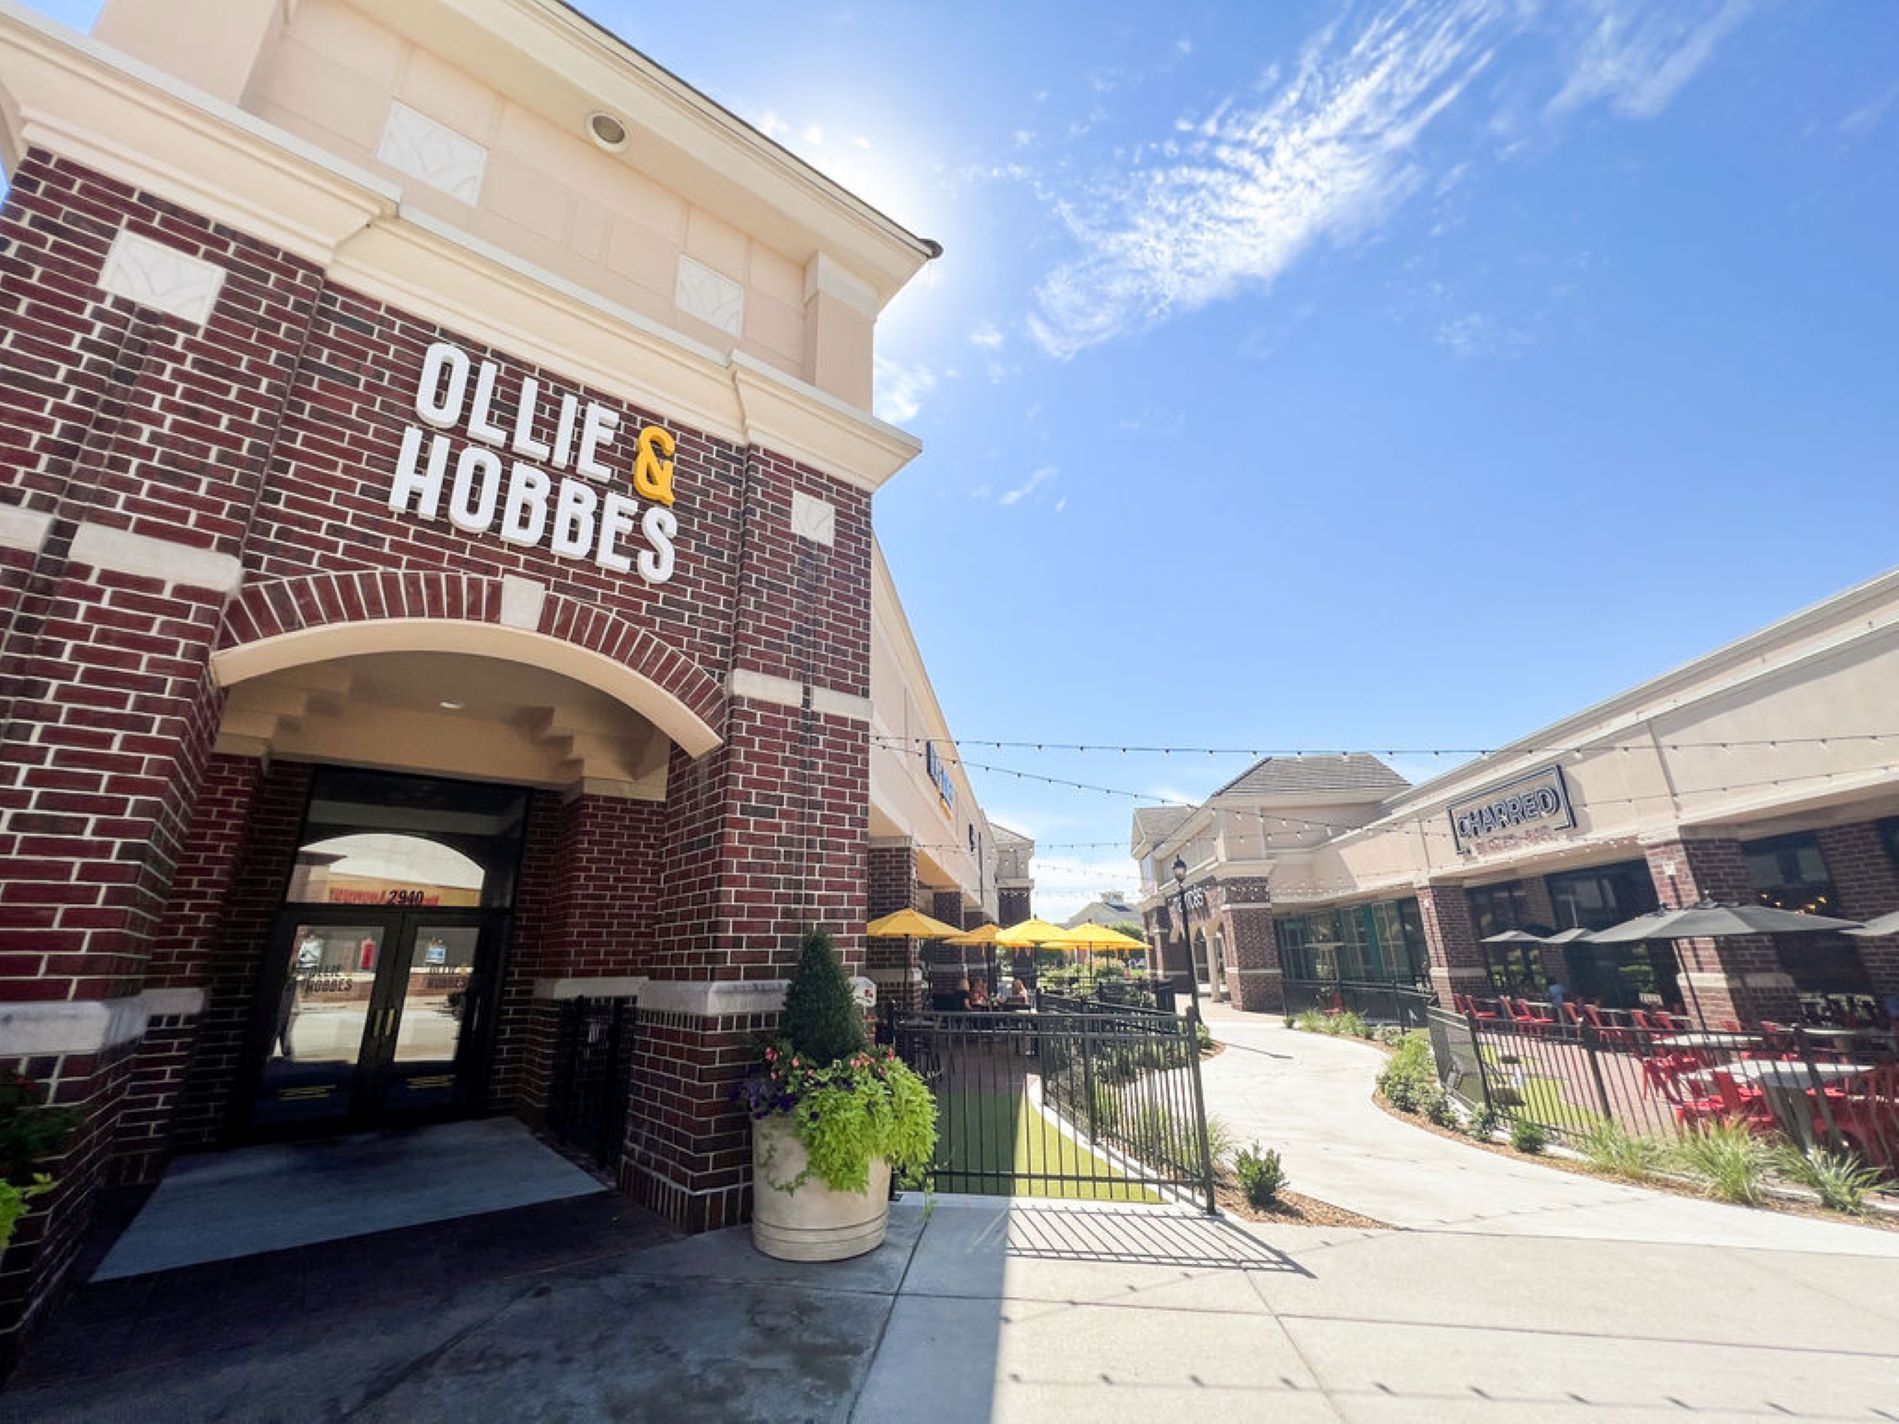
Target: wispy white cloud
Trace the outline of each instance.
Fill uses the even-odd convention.
[[[1038,853],[1033,858],[1031,866],[1035,880],[1034,908],[1037,915],[1058,923],[1077,912],[1104,892],[1113,892],[1125,897],[1139,894],[1139,867],[1128,857],[1083,858],[1071,855],[1045,855]]]
[[[821,125],[813,123],[807,125],[801,132],[802,139],[807,143],[814,146],[823,146],[825,135],[825,131]]]
[[[995,322],[985,320],[977,324],[967,335],[970,343],[984,350],[991,351],[1001,350],[1005,343],[1005,336]]]
[[[1306,46],[1295,73],[1263,108],[1226,103],[1205,120],[1177,124],[1178,158],[1103,182],[1099,190],[1057,209],[1082,251],[1049,274],[1037,288],[1030,329],[1047,353],[1064,359],[1091,345],[1255,286],[1268,285],[1319,238],[1349,236],[1373,221],[1417,181],[1409,151],[1420,133],[1489,61],[1488,31],[1500,14],[1499,0],[1406,0],[1373,17],[1350,40],[1340,41],[1333,26]]]
[[[1037,134],[1032,130],[1024,129],[1013,130],[1012,138],[1015,148],[1026,148],[1034,143]]]
[[[1600,100],[1625,117],[1644,119],[1656,117],[1711,57],[1718,42],[1753,9],[1753,0],[1589,0],[1587,7],[1593,20],[1573,57],[1568,80],[1548,106],[1555,114]]]
[[[1530,98],[1526,113],[1551,120],[1596,102],[1627,118],[1652,119],[1695,76],[1757,0],[1413,0],[1386,0],[1357,21],[1334,20],[1309,40],[1294,63],[1264,69],[1256,96],[1230,97],[1205,117],[1181,118],[1170,135],[1119,147],[1115,166],[1078,189],[1044,195],[1076,249],[1042,278],[1034,291],[1028,327],[1039,347],[1057,359],[1250,290],[1266,290],[1316,244],[1358,240],[1419,191],[1433,204],[1434,233],[1447,232],[1463,219],[1453,200],[1471,177],[1468,153],[1439,158],[1421,147],[1420,136],[1486,72],[1500,48],[1532,30],[1559,49],[1554,98]],[[1094,112],[1069,127],[1070,138],[1083,137],[1098,119]],[[1870,126],[1884,113],[1883,105],[1854,120]],[[1519,108],[1504,126],[1514,132],[1526,116]],[[1524,148],[1529,138],[1510,138],[1509,152]]]
[[[1053,465],[1040,467],[1033,471],[1021,485],[1006,491],[1000,496],[999,503],[1005,506],[1014,506],[1031,495],[1039,488],[1057,476],[1059,468]]]
[[[1899,84],[1895,84],[1846,116],[1838,125],[1839,131],[1854,139],[1862,138],[1876,130],[1899,98]]]
[[[879,417],[901,425],[913,419],[920,413],[925,399],[938,383],[936,372],[925,363],[904,363],[878,355],[874,358],[873,379],[873,408]]]

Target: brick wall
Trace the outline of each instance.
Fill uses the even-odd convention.
[[[1278,959],[1269,882],[1263,877],[1220,882],[1220,909],[1224,955],[1227,968],[1227,983],[1233,1006],[1243,1011],[1283,1013],[1285,1006],[1283,976]]]
[[[1024,887],[1003,887],[998,890],[998,924],[1005,929],[1034,917],[1031,902],[1032,891]]]
[[[1815,836],[1836,891],[1839,913],[1845,918],[1868,920],[1899,909],[1899,870],[1876,821],[1820,829]],[[1899,992],[1899,935],[1853,938],[1873,992],[1882,1001]]]
[[[1462,886],[1451,883],[1418,887],[1419,909],[1425,935],[1430,974],[1439,1004],[1450,1007],[1454,994],[1487,994],[1490,987],[1484,952],[1477,940],[1467,893]]]
[[[869,846],[867,857],[867,920],[914,906],[918,894],[915,851],[911,844]],[[918,944],[903,939],[879,938],[866,941],[865,973],[876,983],[880,1001],[906,1010],[920,1006],[924,992],[919,981],[920,965]]]
[[[1766,935],[1674,941],[1689,1009],[1698,1008],[1710,1025],[1798,1020],[1800,1007],[1791,977],[1783,970],[1774,940]],[[1646,856],[1661,909],[1683,908],[1705,898],[1728,902],[1751,902],[1754,894],[1740,842],[1729,838],[1659,843],[1646,847]]]

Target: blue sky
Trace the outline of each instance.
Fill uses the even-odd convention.
[[[1369,0],[1365,3],[809,5],[728,0],[712,25],[704,8],[587,0],[590,14],[948,251],[890,308],[881,331],[878,411],[922,436],[926,452],[878,497],[879,531],[953,728],[967,738],[1357,748],[1487,745],[1524,733],[1891,566],[1899,501],[1899,6],[1734,0]],[[975,773],[987,809],[1050,843],[1124,841],[1131,802]],[[1140,791],[1200,797],[1245,759],[970,751],[971,758]],[[1038,865],[1046,909],[1065,913],[1094,888],[1132,881],[1131,863],[1106,846],[1049,850]],[[91,5],[46,7],[83,24]],[[1450,765],[1401,760],[1415,777]]]

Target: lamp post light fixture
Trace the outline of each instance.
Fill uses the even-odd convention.
[[[1171,867],[1176,886],[1178,908],[1182,937],[1189,973],[1190,995],[1190,1019],[1196,1025],[1201,1021],[1200,1002],[1198,991],[1198,972],[1193,952],[1191,930],[1185,888],[1187,868],[1183,858],[1177,856]]]

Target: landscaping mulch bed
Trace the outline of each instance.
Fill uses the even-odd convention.
[[[1649,1189],[1702,1200],[1719,1200],[1690,1180],[1663,1176],[1634,1179],[1598,1168],[1585,1159],[1550,1150],[1536,1155],[1519,1152],[1505,1142],[1480,1140],[1460,1131],[1435,1124],[1423,1117],[1398,1110],[1376,1089],[1372,1096],[1374,1103],[1390,1116],[1419,1129],[1491,1153],[1533,1163],[1598,1180]],[[1754,1204],[1757,1208],[1838,1223],[1863,1225],[1890,1231],[1899,1231],[1899,1213],[1876,1208],[1859,1218],[1827,1209],[1812,1200],[1773,1194]]]
[[[1245,1220],[1292,1225],[1385,1230],[1397,1229],[1385,1223],[1296,1192],[1281,1190],[1273,1205],[1264,1209],[1251,1206],[1234,1183],[1223,1176],[1216,1183],[1216,1201],[1222,1212]]]

